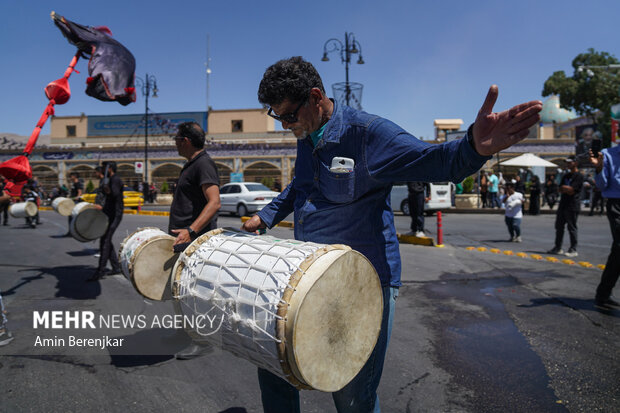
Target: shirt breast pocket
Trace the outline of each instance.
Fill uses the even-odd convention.
[[[355,189],[355,170],[346,172],[333,172],[324,166],[321,171],[321,175],[319,181],[321,192],[329,201],[336,203],[346,203],[354,201]]]

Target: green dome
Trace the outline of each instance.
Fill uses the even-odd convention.
[[[565,109],[560,107],[560,100],[558,95],[553,95],[543,103],[543,107],[540,113],[542,123],[552,123],[554,122],[559,123],[568,121],[577,117],[574,111]]]

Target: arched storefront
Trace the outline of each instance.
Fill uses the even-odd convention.
[[[218,162],[215,162],[218,169],[218,170],[220,185],[221,186],[230,182],[230,175],[233,171],[231,167],[222,163]]]
[[[125,185],[129,187],[137,190],[139,182],[142,182],[142,174],[137,174],[135,171],[135,166],[132,164],[122,164],[118,163],[117,166],[117,170],[116,174],[121,178]]]
[[[32,165],[32,171],[33,177],[36,177],[39,183],[39,186],[46,191],[51,191],[54,187],[58,186],[58,173],[48,166],[44,165]]]
[[[282,174],[280,169],[271,163],[260,161],[251,164],[244,169],[243,173],[244,177],[244,181],[251,182],[260,182],[269,187],[272,188],[275,182],[280,180]]]
[[[169,192],[173,182],[174,183],[177,182],[179,176],[182,169],[179,165],[171,163],[166,163],[156,167],[152,172],[151,176],[154,184],[158,191],[161,193]],[[167,184],[168,190],[163,192],[162,188],[165,182]]]

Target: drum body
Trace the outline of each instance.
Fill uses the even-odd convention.
[[[86,202],[81,202],[76,204],[71,213],[70,234],[77,240],[81,242],[88,242],[102,237],[106,232],[108,225],[108,217],[100,210],[96,208],[93,204]]]
[[[383,305],[382,291],[379,278],[371,263],[361,254],[344,245],[327,245],[274,238],[218,229],[199,237],[183,252],[175,265],[172,278],[172,293],[178,302],[177,309],[185,316],[205,315],[214,321],[205,328],[195,327],[189,330],[194,340],[210,342],[287,380],[297,387],[333,392],[342,388],[359,372],[372,352],[380,331]]]
[[[52,203],[52,208],[58,213],[63,216],[70,216],[74,207],[75,207],[75,203],[72,199],[64,197],[56,197]]]
[[[9,212],[13,218],[22,218],[33,217],[37,214],[38,210],[36,203],[29,201],[23,202],[15,203],[9,206]]]
[[[170,284],[170,277],[174,265],[178,257],[178,253],[173,253],[174,238],[158,228],[148,227],[139,229],[125,238],[120,247],[119,254],[119,260],[123,274],[130,280],[138,292],[149,299],[158,300],[171,299]]]

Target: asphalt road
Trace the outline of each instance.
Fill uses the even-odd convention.
[[[620,328],[620,309],[595,307],[592,299],[601,271],[595,266],[606,262],[611,239],[605,217],[579,216],[580,243],[575,265],[547,261],[545,251],[552,247],[554,216],[524,217],[522,244],[506,242],[508,235],[501,215],[448,214],[443,215],[444,248],[402,245],[403,283],[397,303],[395,323],[379,393],[383,412],[620,412],[620,363],[618,359]],[[187,345],[187,337],[173,328],[78,330],[75,335],[112,336],[132,343],[130,350],[34,346],[37,336],[62,338],[75,330],[33,329],[33,312],[46,310],[89,311],[99,314],[143,314],[151,318],[175,313],[170,302],[152,302],[141,297],[123,276],[113,276],[94,283],[85,283],[96,267],[97,242],[85,243],[59,236],[66,231],[67,219],[51,211],[41,211],[42,225],[32,230],[13,218],[9,227],[0,227],[0,284],[14,341],[0,350],[0,411],[214,412],[262,412],[255,366],[220,349],[192,361],[177,361],[170,355]],[[115,237],[115,246],[138,227],[154,226],[166,229],[167,217],[126,215]],[[331,395],[316,391],[302,391],[302,412],[334,412]],[[409,217],[396,216],[398,231],[408,232]],[[219,226],[240,226],[238,218],[220,217]],[[279,237],[293,237],[292,229],[278,228],[268,232]],[[427,218],[427,230],[435,236],[436,217]],[[466,249],[467,247],[499,248],[499,253]],[[578,265],[578,261],[593,263],[593,269]],[[531,254],[541,254],[542,260],[531,259]]]

